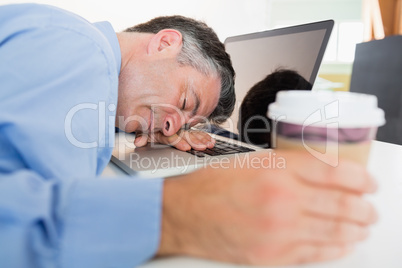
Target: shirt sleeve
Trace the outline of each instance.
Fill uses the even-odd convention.
[[[52,8],[43,8],[36,5],[0,7],[0,132],[0,267],[66,267],[133,267],[154,256],[159,244],[163,179],[144,180],[140,178],[127,177],[107,179],[97,177],[110,158],[111,145],[108,134],[114,121],[112,104],[116,102],[113,91],[117,91],[116,70],[102,35],[81,19]]]
[[[33,171],[21,170],[10,174],[0,174],[0,267],[60,267],[64,268],[77,267],[89,268],[94,267],[134,267],[147,260],[155,254],[159,244],[160,222],[160,203],[161,191],[163,183],[161,179],[144,180],[129,178],[118,178],[114,179],[100,178],[63,180],[65,181],[45,180]]]

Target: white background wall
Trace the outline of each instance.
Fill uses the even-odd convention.
[[[117,32],[131,26],[148,20],[156,16],[178,14],[188,16],[205,21],[215,30],[222,41],[228,36],[265,30],[278,26],[289,25],[326,19],[343,20],[361,20],[361,0],[30,0],[0,0],[0,4],[31,2],[50,4],[72,11],[84,17],[92,22],[106,20],[111,22]]]
[[[49,4],[69,10],[82,16],[92,22],[106,20],[111,22],[116,31],[120,31],[126,28],[161,15],[172,15],[176,14],[193,17],[204,21],[215,30],[222,42],[228,36],[258,31],[266,30],[268,26],[267,23],[267,8],[270,0],[202,0],[197,1],[189,0],[34,0],[29,2],[33,2]],[[26,2],[30,0],[0,0],[0,4],[19,3]]]

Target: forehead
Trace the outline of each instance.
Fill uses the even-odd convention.
[[[194,115],[209,116],[217,106],[219,100],[221,88],[221,81],[219,77],[212,75],[207,76],[207,75],[200,74],[197,76],[187,77],[186,88],[188,96],[193,98],[198,109]]]

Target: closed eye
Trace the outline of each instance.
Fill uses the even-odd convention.
[[[186,97],[183,102],[182,109],[183,110],[185,110],[186,107],[187,97]]]

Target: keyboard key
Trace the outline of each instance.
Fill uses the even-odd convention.
[[[233,144],[223,141],[217,140],[214,147],[212,148],[207,148],[207,149],[203,151],[199,151],[192,149],[188,151],[186,151],[198,157],[205,157],[206,154],[211,156],[224,155],[231,154],[248,152],[255,151],[254,149],[249,148],[241,146],[242,145]]]
[[[203,151],[199,151],[192,149],[190,151],[186,151],[198,157],[205,157],[205,155]]]
[[[209,149],[207,149],[203,151],[202,152],[211,156],[219,155],[222,154],[218,151]]]

